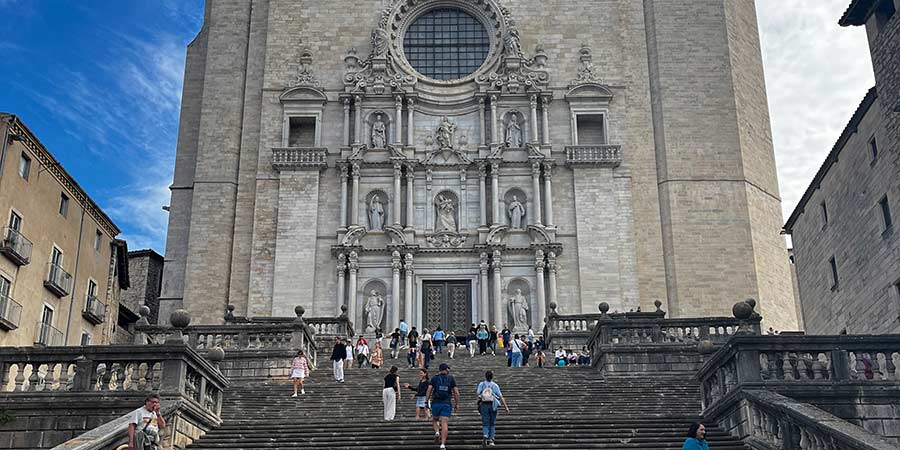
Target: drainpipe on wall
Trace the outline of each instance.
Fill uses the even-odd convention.
[[[73,276],[72,291],[70,294],[70,302],[63,346],[68,345],[68,339],[71,325],[72,315],[77,288],[78,267],[79,267],[81,247],[82,243],[84,220],[86,209],[84,204],[82,204],[82,209],[79,232],[78,242],[76,250],[76,258],[74,272]]]

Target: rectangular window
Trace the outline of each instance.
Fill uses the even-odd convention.
[[[68,210],[69,204],[69,200],[68,196],[65,195],[65,193],[61,193],[59,207],[59,214],[66,218]]]
[[[289,132],[288,147],[315,147],[316,125],[316,117],[289,117]]]
[[[44,306],[41,318],[41,323],[45,325],[52,326],[53,322],[53,317],[54,313],[53,309],[46,305]]]
[[[90,333],[86,331],[82,331],[81,340],[80,342],[81,346],[86,346],[91,345],[91,341],[92,337]]]
[[[0,276],[0,302],[2,302],[9,294],[11,287],[11,281],[3,276]],[[0,309],[0,313],[3,313],[2,309]]]
[[[873,136],[870,140],[869,143],[869,147],[871,162],[873,164],[877,161],[878,155],[878,147],[876,139],[877,138]]]
[[[90,297],[96,297],[97,291],[97,286],[96,282],[92,280],[88,280],[88,284],[87,295]]]
[[[8,225],[10,229],[17,231],[21,231],[22,225],[22,218],[15,212],[11,211]]]
[[[604,116],[601,114],[578,114],[576,118],[577,135],[578,145],[602,145],[606,144],[606,133]]]
[[[823,200],[820,205],[821,212],[823,223],[823,227],[828,224],[828,220],[829,220],[827,207],[825,202]]]
[[[103,234],[100,230],[97,230],[95,236],[94,249],[99,252],[101,250]]]
[[[879,204],[883,220],[884,228],[885,231],[892,227],[892,220],[890,208],[887,195],[885,195],[879,202]]]
[[[24,151],[22,152],[19,161],[18,172],[21,178],[28,180],[30,175],[31,160]]]
[[[52,250],[51,263],[57,266],[61,267],[63,260],[63,255],[62,251],[55,247],[53,247]]]
[[[834,290],[838,287],[839,280],[835,257],[831,257],[829,260],[830,269],[831,269],[832,280],[832,284],[831,289]]]

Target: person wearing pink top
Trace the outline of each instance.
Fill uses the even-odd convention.
[[[294,391],[292,397],[298,397],[298,387],[300,390],[300,394],[305,394],[304,383],[305,378],[309,376],[310,372],[308,361],[304,354],[303,350],[298,350],[297,355],[292,359],[291,375]]]

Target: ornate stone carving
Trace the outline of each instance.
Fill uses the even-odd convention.
[[[456,213],[456,206],[452,198],[449,198],[439,193],[434,202],[437,214],[437,220],[434,229],[435,233],[446,231],[457,232]]]
[[[371,138],[372,148],[385,148],[387,142],[386,131],[386,125],[381,118],[381,114],[378,113],[372,125]]]
[[[358,259],[358,255],[356,251],[351,251],[348,260],[348,266],[347,264],[348,269],[352,272],[354,272],[358,271],[359,267]]]
[[[394,225],[388,225],[383,228],[386,235],[391,238],[391,245],[408,245],[405,234],[404,235],[402,227]]]
[[[554,242],[551,236],[543,227],[535,225],[528,225],[527,230],[532,240],[532,244],[549,244]]]
[[[602,80],[599,70],[592,62],[592,50],[585,42],[579,51],[580,55],[581,67],[580,67],[575,79],[572,80],[571,84],[574,85],[590,83],[596,83],[601,84]]]
[[[512,198],[507,207],[507,214],[509,219],[510,229],[522,229],[525,216],[525,207],[522,203],[518,201],[517,196],[513,194]]]
[[[312,62],[312,54],[310,50],[306,49],[302,49],[300,59],[300,69],[298,74],[288,84],[289,88],[302,87],[308,87],[319,88],[321,84],[311,71],[310,66]]]
[[[402,268],[401,253],[395,249],[392,253],[392,262],[391,267],[393,273],[399,273]]]
[[[482,275],[486,275],[489,269],[488,254],[484,252],[483,251],[480,255],[480,261],[479,266],[480,272]]]
[[[441,150],[453,148],[453,137],[457,128],[454,123],[450,122],[448,118],[445,115],[442,119],[435,132],[435,141]]]
[[[489,232],[486,238],[486,243],[490,245],[501,245],[504,243],[506,235],[510,227],[506,225],[497,225]]]
[[[542,274],[546,266],[546,263],[544,259],[545,255],[542,250],[539,249],[535,251],[535,264],[534,262],[535,269],[538,274]]]
[[[376,192],[372,197],[367,208],[368,212],[370,230],[381,230],[384,228],[385,218],[385,212],[384,205],[379,196]]]
[[[426,241],[433,247],[438,248],[457,248],[463,245],[466,240],[466,235],[462,235],[454,231],[440,231],[426,237]]]
[[[548,253],[547,260],[547,267],[550,273],[555,273],[558,271],[559,267],[558,261],[556,253],[552,251]]]
[[[413,272],[414,270],[413,258],[413,254],[411,253],[406,253],[404,257],[404,269],[408,274]]]
[[[364,309],[366,317],[366,330],[369,334],[373,332],[378,328],[380,328],[384,316],[385,306],[386,304],[383,295],[376,290],[372,289],[365,305]]]
[[[339,277],[343,277],[347,267],[346,261],[347,259],[344,253],[340,253],[337,258],[336,268],[336,275]]]
[[[516,289],[514,294],[509,298],[508,305],[508,312],[512,319],[512,329],[518,331],[527,330],[529,326],[528,321],[528,314],[530,307],[527,298],[522,293],[521,289]]]
[[[524,143],[522,125],[523,121],[520,117],[519,113],[515,112],[511,112],[506,115],[505,134],[504,143],[511,148],[518,148],[522,147]]]
[[[500,270],[502,267],[502,263],[501,254],[500,250],[494,250],[492,253],[491,268],[495,271]]]
[[[358,245],[359,241],[367,232],[366,228],[362,226],[358,225],[351,225],[348,229],[341,242],[341,246],[354,246]]]

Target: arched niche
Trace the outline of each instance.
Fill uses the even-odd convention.
[[[525,147],[526,139],[526,120],[524,114],[516,110],[510,110],[502,117],[502,132],[503,142],[507,144],[510,148],[521,148]]]
[[[460,204],[458,195],[454,192],[450,190],[444,190],[437,193],[433,198],[434,212],[434,233],[445,231],[459,232],[460,214]]]
[[[369,192],[365,198],[365,202],[362,206],[364,209],[367,230],[374,231],[382,231],[386,225],[389,225],[390,197],[383,190],[376,189]],[[377,223],[376,212],[380,212],[381,219],[381,223]],[[375,198],[377,195],[380,205],[375,205]]]
[[[392,117],[386,112],[382,110],[376,110],[369,112],[365,119],[367,133],[365,137],[365,142],[372,148],[386,148],[391,142],[393,127],[394,127]],[[380,121],[381,123],[379,129],[383,128],[384,143],[379,143],[375,142],[375,125]]]
[[[509,225],[511,230],[523,230],[527,228],[528,223],[529,211],[527,197],[524,191],[518,188],[510,188],[504,195],[504,212],[505,223]],[[514,226],[513,210],[512,209],[514,202],[518,202],[521,207],[521,217],[519,221],[518,226]]]
[[[526,331],[532,322],[533,310],[532,290],[529,281],[523,278],[514,278],[508,282],[505,290],[506,296],[505,303],[507,322],[514,332],[521,332]],[[527,307],[524,313],[525,323],[521,325],[521,319],[516,317],[519,311],[522,306],[513,304],[522,300]]]
[[[362,318],[360,332],[363,328],[369,333],[373,332],[376,328],[385,329],[385,325],[388,307],[388,291],[386,283],[380,279],[370,279],[363,285],[363,289],[358,296],[360,299],[360,310],[362,313]]]

